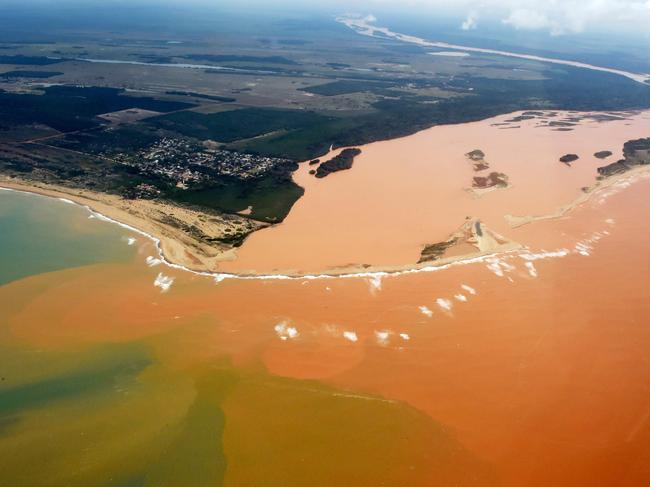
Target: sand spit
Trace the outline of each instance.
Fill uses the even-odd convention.
[[[207,271],[213,268],[220,260],[232,258],[232,247],[226,244],[212,243],[204,243],[190,234],[195,233],[209,239],[221,238],[235,231],[243,231],[251,232],[269,225],[233,215],[218,216],[205,214],[170,204],[148,200],[128,200],[112,195],[85,190],[34,182],[15,178],[0,177],[0,187],[55,198],[85,207],[95,215],[122,225],[155,241],[162,256],[169,262],[194,271]]]
[[[516,250],[522,247],[519,243],[510,240],[494,232],[483,225],[479,219],[469,219],[459,230],[455,232],[445,241],[433,244],[426,245],[423,250],[418,264],[436,262],[453,258],[470,258],[477,253],[482,254],[489,253],[494,254]]]
[[[512,228],[517,228],[530,223],[546,220],[560,218],[576,208],[592,199],[596,195],[601,194],[606,190],[621,184],[631,183],[641,177],[644,177],[650,174],[650,165],[641,165],[633,168],[624,173],[622,173],[597,181],[593,186],[584,188],[583,194],[570,203],[558,208],[554,212],[543,215],[535,215],[519,216],[507,214],[504,217]]]

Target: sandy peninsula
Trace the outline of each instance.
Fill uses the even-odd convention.
[[[235,215],[209,214],[178,206],[167,202],[139,199],[125,199],[115,195],[7,177],[0,175],[0,187],[68,200],[83,206],[110,219],[138,230],[157,240],[160,252],[166,261],[197,271],[209,271],[215,268],[217,263],[225,259],[233,258],[233,246],[221,241],[236,233],[250,233],[269,225]]]

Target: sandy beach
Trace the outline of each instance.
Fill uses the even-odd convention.
[[[206,214],[163,202],[148,200],[127,200],[118,196],[62,186],[41,183],[14,178],[0,177],[0,187],[71,201],[110,219],[139,231],[159,242],[159,249],[163,257],[170,263],[179,265],[191,270],[202,272],[212,270],[221,259],[232,258],[232,247],[224,244],[202,242],[190,234],[185,228],[194,227],[206,238],[221,238],[229,232],[244,229],[252,231],[268,226],[263,223],[232,215],[219,216]]]

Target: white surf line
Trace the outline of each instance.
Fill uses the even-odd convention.
[[[419,45],[423,47],[429,47],[497,55],[501,56],[535,61],[569,66],[614,74],[628,78],[643,84],[647,84],[650,79],[650,74],[646,73],[634,73],[617,69],[598,66],[580,62],[511,52],[491,49],[465,46],[440,42],[428,41],[422,38],[394,32],[384,27],[379,27],[372,25],[374,18],[362,18],[346,16],[341,16],[336,19],[336,21],[345,25],[359,34],[374,37],[380,38],[384,36],[400,41]],[[382,36],[376,36],[377,33],[382,34]]]
[[[525,248],[487,254],[455,261],[440,265],[434,265],[387,271],[376,271],[342,274],[329,274],[325,273],[319,274],[296,275],[280,274],[257,274],[253,275],[202,271],[194,270],[179,264],[174,263],[168,260],[163,252],[160,239],[142,230],[109,217],[94,210],[89,206],[61,197],[46,195],[30,191],[4,187],[0,185],[0,190],[3,190],[54,199],[83,208],[89,212],[95,219],[112,223],[147,238],[153,242],[160,258],[160,262],[170,268],[187,272],[192,274],[211,278],[217,283],[227,279],[248,280],[303,280],[344,279],[370,279],[375,282],[385,277],[394,277],[412,274],[436,272],[459,266],[488,262],[495,259],[501,259],[510,256],[520,256],[527,260],[534,260],[529,257],[538,256],[537,258],[564,257],[570,253],[564,249],[554,253],[532,254]],[[151,259],[147,258],[145,262],[150,266]]]

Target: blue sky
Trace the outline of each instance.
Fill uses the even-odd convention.
[[[406,15],[415,14],[422,16],[452,16],[457,22],[458,30],[480,30],[482,26],[497,23],[509,30],[547,33],[553,36],[572,35],[597,31],[618,31],[650,35],[650,0],[305,0],[130,0],[44,0],[0,0],[0,8],[13,5],[24,7],[31,5],[76,3],[91,6],[93,2],[105,6],[112,3],[159,5],[174,4],[188,8],[191,4],[216,7],[228,6],[240,9],[262,7],[266,10],[295,8],[297,10],[326,9],[340,13],[351,12],[367,14],[385,13],[392,10]]]

